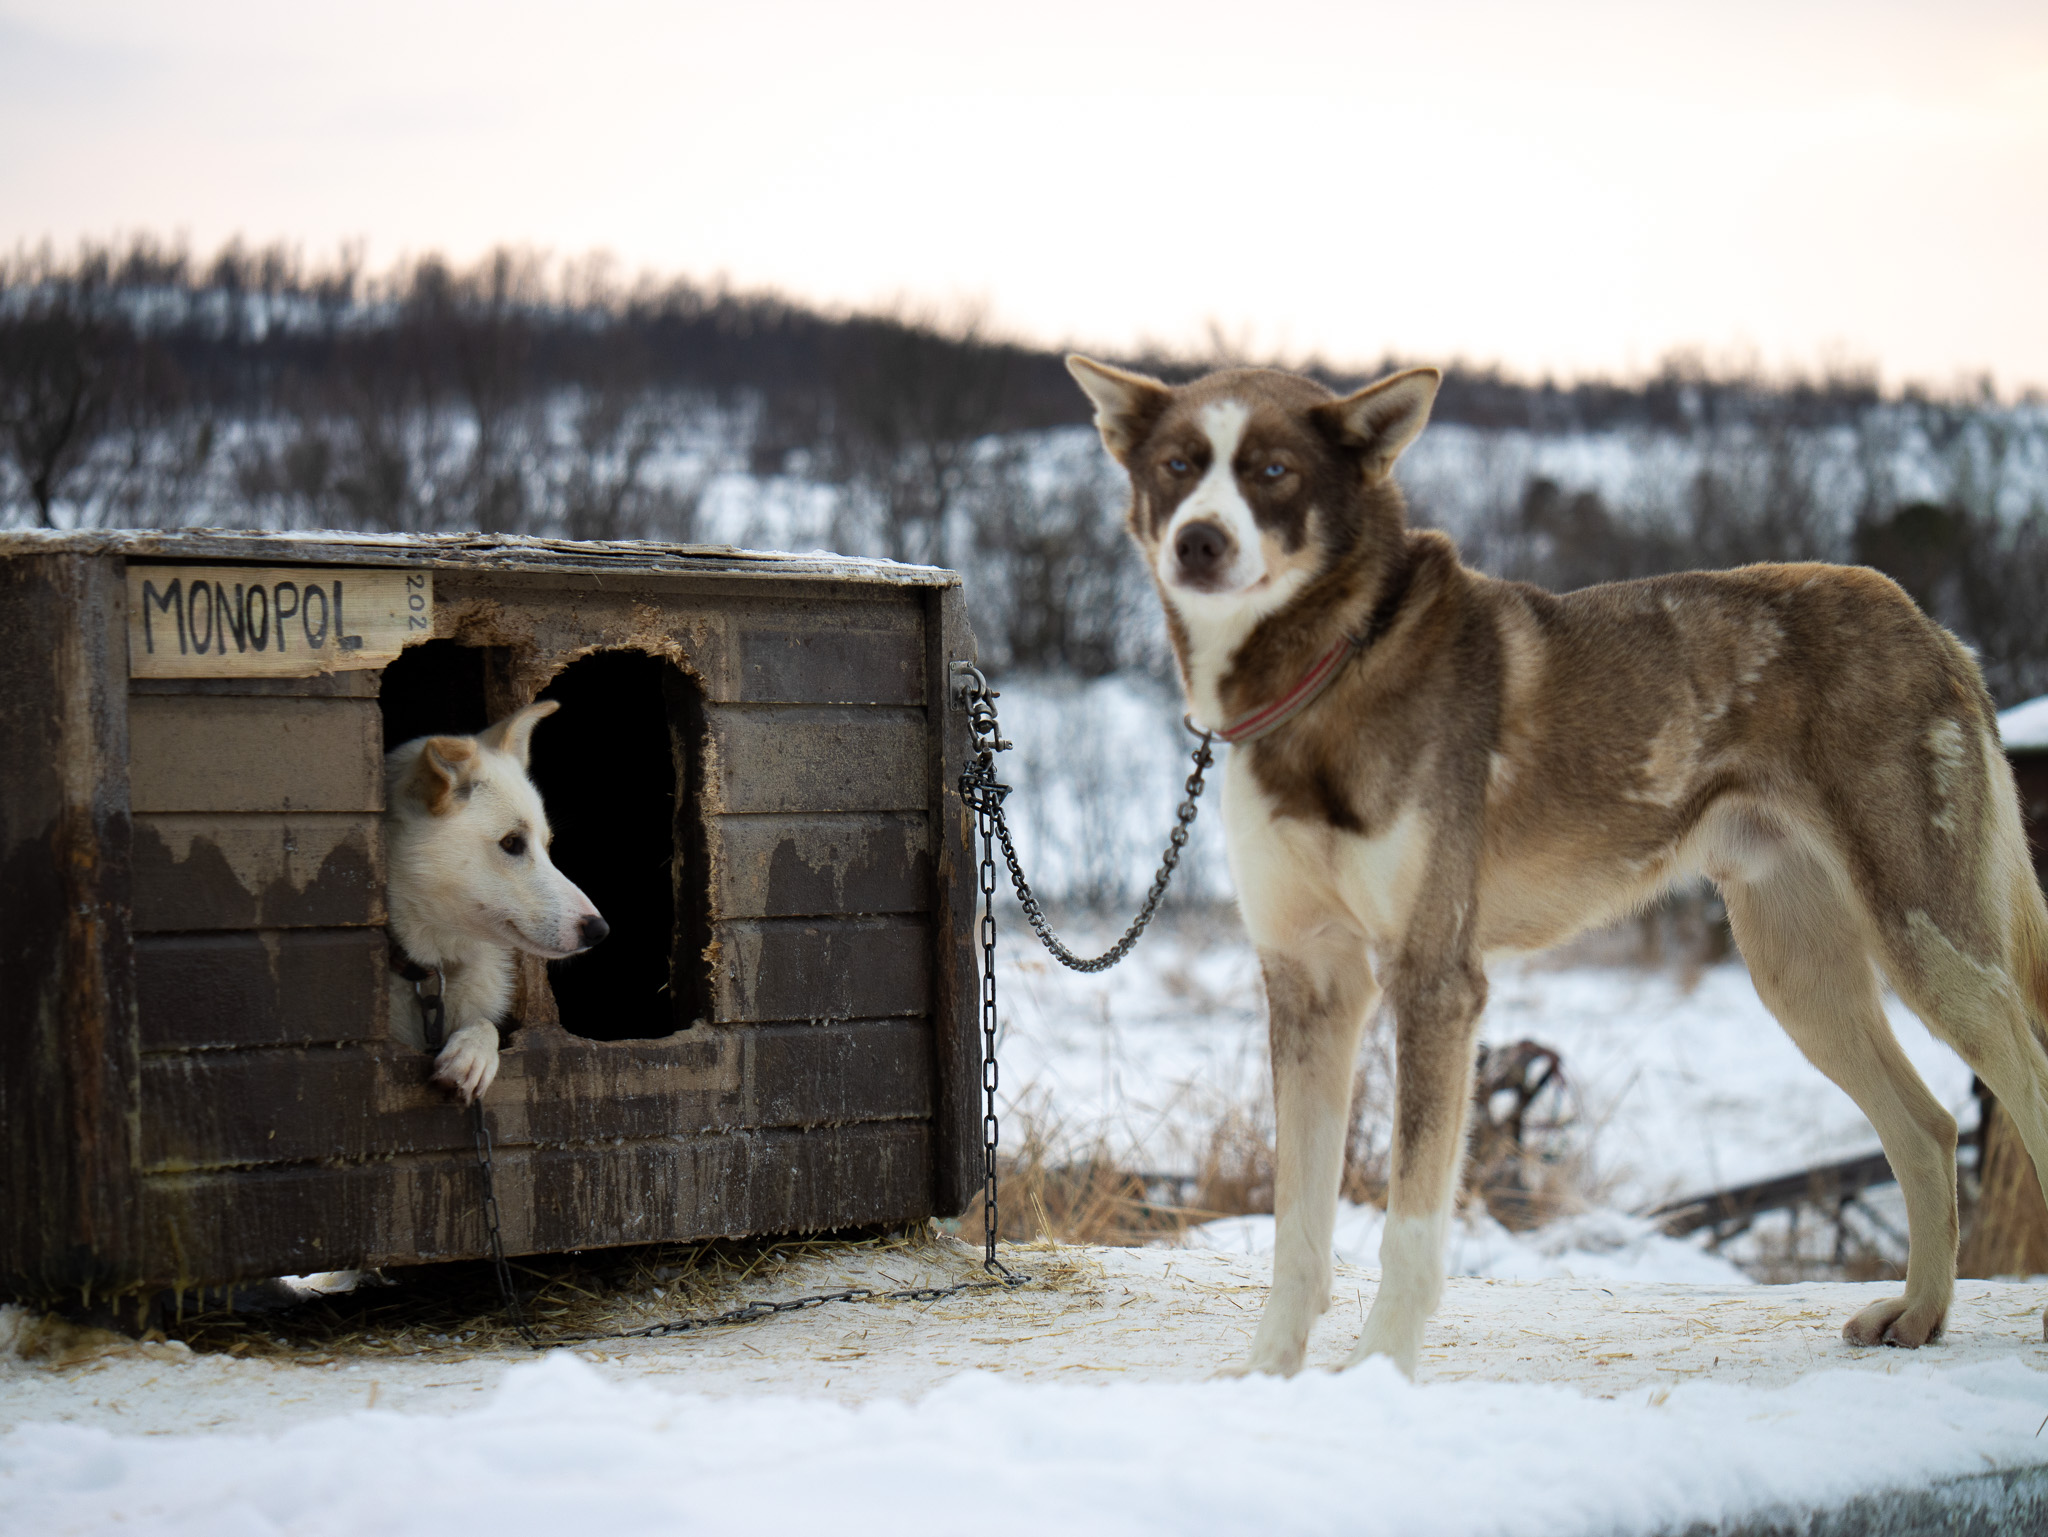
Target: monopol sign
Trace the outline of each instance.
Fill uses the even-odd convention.
[[[434,621],[431,571],[305,567],[233,567],[153,566],[130,563],[126,572],[130,675],[136,677],[308,676],[334,671],[379,668],[393,660],[408,641],[428,638]]]

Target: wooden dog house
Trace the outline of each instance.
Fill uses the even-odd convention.
[[[979,1062],[970,821],[956,789],[968,743],[948,664],[974,656],[956,575],[934,569],[701,548],[476,537],[288,536],[201,532],[0,534],[0,1131],[11,1187],[0,1220],[0,1285],[20,1294],[92,1294],[484,1255],[487,1246],[467,1115],[427,1083],[430,1058],[397,1036],[387,1010],[382,752],[420,733],[471,731],[540,695],[564,706],[535,735],[533,769],[556,829],[555,858],[613,924],[605,944],[565,964],[524,960],[499,1079],[487,1096],[507,1250],[528,1253],[708,1236],[827,1230],[961,1212],[979,1185]]]

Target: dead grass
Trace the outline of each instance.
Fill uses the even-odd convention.
[[[139,1355],[162,1360],[188,1359],[189,1353],[184,1345],[168,1342],[159,1330],[137,1339],[102,1327],[74,1322],[50,1313],[12,1316],[9,1321],[11,1327],[0,1330],[0,1355],[12,1354],[25,1361],[56,1369],[78,1366],[112,1356]]]
[[[1006,1241],[1131,1246],[1181,1238],[1190,1227],[1221,1217],[1273,1212],[1276,1162],[1270,1096],[1213,1108],[1193,1173],[1165,1175],[1146,1165],[1142,1152],[1116,1152],[1106,1133],[1082,1134],[1042,1113],[1027,1091],[1006,1124],[1019,1150],[1001,1163],[1001,1236]],[[1507,1094],[1499,1075],[1478,1084],[1464,1201],[1478,1202],[1510,1229],[1526,1230],[1599,1204],[1608,1192],[1590,1148],[1598,1129],[1582,1117],[1565,1075],[1534,1096]],[[1369,1031],[1356,1070],[1340,1190],[1354,1204],[1384,1206],[1391,1172],[1394,1072],[1391,1029]]]
[[[1903,1281],[1908,1240],[1902,1226],[1859,1197],[1838,1205],[1822,1199],[1760,1214],[1750,1225],[1717,1245],[1717,1251],[1760,1283]],[[1968,1217],[1969,1191],[1965,1190],[1965,1221]]]
[[[653,1245],[516,1259],[511,1263],[530,1321],[541,1338],[636,1328],[671,1318],[717,1313],[745,1298],[772,1295],[785,1270],[820,1259],[854,1266],[887,1257],[961,1270],[958,1247],[939,1240],[928,1223],[907,1229],[783,1239],[713,1240],[691,1245]],[[310,1298],[289,1307],[249,1310],[235,1298],[188,1299],[182,1311],[172,1298],[155,1337],[200,1353],[292,1357],[305,1363],[331,1356],[516,1351],[527,1348],[510,1323],[489,1264],[467,1261],[367,1274],[355,1290]],[[92,1329],[93,1343],[135,1341]],[[75,1326],[51,1319],[52,1341]]]

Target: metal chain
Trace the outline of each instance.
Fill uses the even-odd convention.
[[[881,1291],[863,1286],[777,1301],[756,1300],[719,1314],[679,1318],[629,1330],[556,1334],[544,1342],[526,1319],[504,1248],[495,1183],[492,1141],[481,1099],[470,1103],[472,1128],[483,1192],[483,1212],[495,1279],[513,1327],[531,1349],[615,1339],[655,1339],[735,1325],[831,1304],[882,1300],[935,1301],[972,1291],[1015,1288],[1030,1280],[998,1260],[998,1092],[995,892],[998,884],[995,849],[999,841],[1018,899],[1042,944],[1066,966],[1083,973],[1104,971],[1125,958],[1157,912],[1185,847],[1212,760],[1212,733],[1200,732],[1182,802],[1148,896],[1130,927],[1111,949],[1093,959],[1075,956],[1054,934],[1022,870],[1002,808],[1010,789],[995,776],[994,754],[1014,745],[1001,738],[994,701],[999,695],[972,664],[957,661],[953,671],[963,678],[973,752],[959,782],[963,801],[974,810],[981,849],[979,869],[981,965],[980,998],[982,1036],[984,1265],[989,1277],[949,1285]],[[422,984],[415,984],[430,1047],[441,1043],[443,1003],[438,991],[429,995]]]
[[[721,1314],[679,1318],[632,1330],[557,1335],[544,1346],[616,1339],[654,1339],[751,1322],[782,1314],[793,1313],[829,1304],[887,1300],[934,1301],[971,1291],[1003,1288],[1024,1283],[1027,1278],[1005,1272],[1005,1278],[977,1279],[942,1287],[910,1288],[886,1291],[861,1287],[776,1301],[754,1300]]]
[[[481,1097],[470,1104],[473,1136],[483,1188],[483,1210],[495,1276],[508,1315],[515,1330],[529,1347],[536,1350],[547,1348],[528,1323],[514,1283],[502,1240],[499,1209],[495,1188],[492,1142]]]
[[[997,1259],[999,1219],[998,1158],[1000,1127],[997,1109],[999,1070],[997,1053],[998,1011],[995,971],[997,932],[994,911],[997,876],[994,858],[994,833],[1000,821],[1002,799],[1009,791],[993,779],[992,750],[981,750],[981,708],[986,707],[989,735],[994,736],[994,709],[988,705],[985,679],[980,694],[968,696],[969,716],[978,756],[962,774],[961,789],[964,802],[974,808],[982,853],[978,871],[981,912],[978,925],[982,951],[980,975],[980,1020],[982,1033],[984,1268],[1015,1284],[1023,1278],[1013,1276]]]
[[[1213,766],[1212,733],[1187,725],[1200,739],[1192,755],[1193,768],[1184,784],[1185,793],[1149,893],[1137,916],[1118,942],[1098,957],[1082,958],[1067,948],[1054,933],[1022,869],[1002,809],[1010,788],[996,780],[994,754],[1014,745],[1001,738],[994,701],[999,695],[972,664],[954,663],[955,672],[967,681],[964,687],[975,753],[961,779],[961,795],[976,809],[985,849],[991,829],[1000,842],[1018,900],[1042,945],[1066,967],[1088,974],[1110,969],[1126,957],[1157,912],[1173,876],[1197,814],[1197,802],[1205,787],[1205,773]],[[984,1018],[993,1016],[992,904],[984,918]],[[992,856],[984,855],[983,894],[992,891]]]

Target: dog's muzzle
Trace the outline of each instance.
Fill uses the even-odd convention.
[[[1183,584],[1201,590],[1212,590],[1219,586],[1234,554],[1233,543],[1228,533],[1216,524],[1198,519],[1183,526],[1174,537],[1174,553],[1178,576]]]

